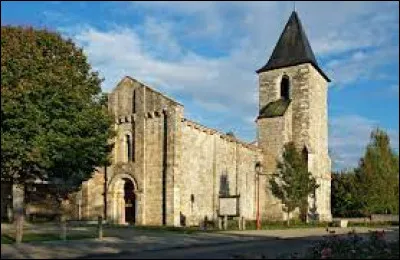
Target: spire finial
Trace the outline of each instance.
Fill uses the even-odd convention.
[[[294,0],[293,3],[293,11],[296,11],[296,5]]]

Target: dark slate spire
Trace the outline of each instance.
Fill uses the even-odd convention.
[[[268,62],[263,67],[256,71],[258,73],[266,71],[285,67],[292,66],[304,63],[311,63],[320,73],[328,82],[330,82],[329,78],[325,74],[319,67],[316,60],[308,40],[303,29],[299,18],[296,12],[293,11],[276,45]]]

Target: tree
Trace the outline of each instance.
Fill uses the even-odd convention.
[[[1,179],[10,179],[15,183],[26,185],[31,182],[37,180],[45,181],[54,185],[56,189],[49,189],[53,194],[60,204],[71,193],[78,190],[82,182],[90,178],[96,167],[108,164],[108,156],[112,148],[109,141],[113,134],[112,125],[113,121],[106,108],[104,95],[101,91],[101,80],[96,72],[92,71],[85,55],[70,39],[63,39],[60,34],[46,30],[22,27],[2,26],[1,31],[1,140]]]
[[[341,217],[358,217],[362,216],[362,208],[358,186],[358,177],[354,171],[346,171],[336,172],[332,173],[331,187],[332,187],[331,197],[332,205],[332,212],[334,216]]]
[[[319,185],[317,185],[315,179],[308,170],[307,162],[301,152],[298,152],[293,142],[290,142],[285,144],[283,153],[282,160],[277,162],[277,169],[270,180],[270,184],[273,195],[280,199],[284,206],[283,209],[287,214],[287,223],[289,226],[290,222],[289,215],[292,212],[297,208],[303,209],[308,206],[308,196],[314,196],[315,192]]]
[[[359,188],[362,192],[362,206],[365,214],[378,213],[385,213],[398,214],[399,210],[399,159],[398,154],[395,153],[390,146],[390,138],[384,131],[377,128],[371,132],[370,141],[366,148],[364,156],[360,159],[359,166],[356,170],[356,173],[359,180]]]

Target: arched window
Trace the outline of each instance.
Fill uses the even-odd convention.
[[[281,95],[281,99],[288,100],[289,98],[289,92],[290,84],[289,77],[285,75],[282,78],[281,82],[280,91]]]
[[[132,161],[132,142],[131,137],[130,135],[126,135],[126,144],[127,150],[126,148],[127,156],[127,161]]]

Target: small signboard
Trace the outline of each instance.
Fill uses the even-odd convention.
[[[219,199],[219,215],[222,216],[239,216],[240,212],[239,211],[239,195],[234,195],[236,196],[223,196],[225,197],[220,196]]]

